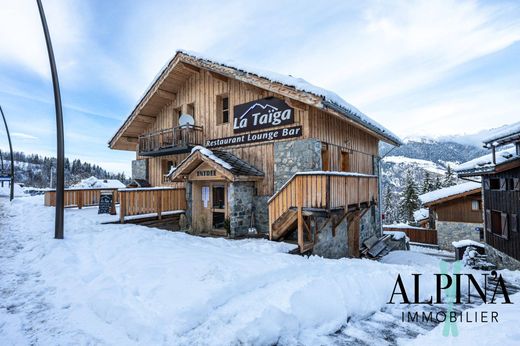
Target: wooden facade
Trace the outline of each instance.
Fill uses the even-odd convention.
[[[487,175],[483,177],[484,197],[485,219],[485,235],[486,243],[519,261],[520,259],[520,166],[516,168],[498,173]]]
[[[475,193],[471,194],[447,201],[436,204],[432,204],[429,208],[431,213],[433,212],[436,220],[440,221],[457,222],[483,224],[482,201],[481,191],[479,190]]]
[[[379,141],[383,140],[394,145],[400,144],[399,139],[365,121],[365,115],[354,114],[355,110],[346,110],[331,106],[324,96],[305,91],[221,64],[179,52],[169,63],[109,143],[112,149],[136,151],[136,160],[148,160],[148,180],[152,186],[183,188],[189,181],[192,195],[196,197],[191,206],[200,218],[194,222],[207,223],[206,207],[216,212],[211,197],[203,203],[200,199],[206,188],[216,189],[227,198],[230,185],[238,181],[247,181],[254,185],[254,195],[261,197],[273,197],[269,203],[270,226],[281,216],[274,212],[286,210],[297,206],[286,199],[294,193],[287,191],[287,186],[275,192],[275,141],[271,140],[234,144],[215,148],[227,152],[262,173],[250,177],[219,171],[223,178],[217,180],[215,176],[199,180],[191,173],[198,168],[184,163],[193,159],[190,148],[196,145],[208,146],[210,142],[236,136],[238,115],[234,114],[234,108],[255,101],[273,98],[286,104],[292,111],[290,124],[269,125],[269,131],[287,131],[298,128],[295,136],[276,140],[276,142],[287,141],[312,140],[321,146],[321,167],[314,167],[326,171],[338,171],[364,174],[356,177],[331,176],[317,173],[301,179],[309,180],[309,192],[306,196],[325,210],[336,208],[347,210],[354,205],[355,217],[348,216],[354,226],[365,211],[360,211],[360,205],[372,205],[377,202],[378,188],[376,170]],[[190,129],[179,123],[179,117],[187,113],[194,119]],[[260,135],[264,127],[246,129],[239,134],[250,137]],[[219,166],[199,157],[198,164],[208,164],[218,171]],[[231,214],[226,203],[218,212],[227,216]],[[177,178],[171,180],[171,173],[183,165],[183,174],[173,173]],[[320,199],[329,205],[320,205]]]

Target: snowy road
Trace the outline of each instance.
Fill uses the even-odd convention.
[[[199,345],[268,344],[308,345],[325,344],[394,344],[404,342],[435,327],[399,323],[400,307],[387,306],[398,273],[403,277],[406,285],[411,285],[411,274],[417,272],[427,275],[438,272],[438,258],[417,252],[390,254],[383,263],[366,260],[329,260],[316,257],[308,258],[285,254],[293,245],[259,240],[231,240],[195,237],[176,232],[170,232],[133,225],[103,225],[95,209],[65,210],[66,240],[53,240],[53,208],[45,208],[40,196],[16,199],[11,205],[6,199],[0,199],[0,345],[107,344],[112,345],[147,344]],[[434,282],[429,280],[421,288],[421,295],[428,296],[434,292]]]

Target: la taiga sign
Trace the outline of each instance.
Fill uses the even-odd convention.
[[[234,133],[246,132],[275,127],[294,123],[294,109],[287,105],[283,100],[274,97],[270,97],[234,106],[234,120],[233,127]]]

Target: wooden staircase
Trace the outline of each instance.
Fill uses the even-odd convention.
[[[270,240],[282,240],[297,230],[298,252],[302,254],[312,252],[317,234],[331,221],[333,229],[346,218],[356,228],[359,235],[359,220],[370,205],[377,202],[378,194],[377,177],[372,175],[366,175],[354,173],[332,172],[304,172],[296,174],[278,191],[271,197],[268,203],[269,212]],[[320,226],[318,219],[324,219]],[[349,232],[352,227],[349,224]]]

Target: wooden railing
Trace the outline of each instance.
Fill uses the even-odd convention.
[[[120,201],[120,222],[123,223],[126,216],[149,214],[157,214],[158,219],[161,219],[162,213],[171,211],[186,210],[187,205],[186,200],[186,193],[184,188],[148,188],[126,189],[119,189]]]
[[[298,208],[298,213],[301,214],[303,208],[321,209],[330,210],[340,208],[347,208],[350,206],[373,202],[377,203],[378,197],[378,183],[377,176],[370,175],[342,173],[336,172],[304,172],[296,174],[276,193],[268,201],[270,233],[272,236],[272,224],[291,208]],[[301,215],[297,217],[301,219]]]
[[[390,224],[389,226],[383,226],[383,231],[391,231],[404,232],[410,240],[412,242],[436,245],[437,243],[438,245],[437,232],[435,229],[429,229],[410,226],[409,228],[401,227],[397,227],[393,228]]]
[[[141,155],[155,152],[160,150],[175,149],[185,149],[197,145],[203,145],[203,128],[199,126],[189,125],[184,125],[176,127],[152,132],[139,136],[139,146],[138,150]]]
[[[66,189],[64,192],[64,207],[77,207],[80,209],[87,206],[97,206],[99,203],[101,191],[112,191],[113,195],[113,200],[114,204],[119,202],[119,196],[118,189],[104,188],[92,188],[88,189]],[[56,190],[49,190],[44,192],[44,206],[56,206]]]

